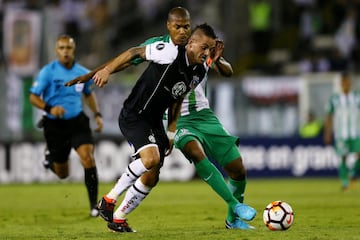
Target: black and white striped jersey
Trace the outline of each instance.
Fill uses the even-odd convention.
[[[152,120],[161,120],[166,109],[172,104],[185,96],[190,90],[195,88],[207,75],[207,70],[205,64],[189,65],[184,47],[176,46],[171,42],[158,41],[153,43],[146,45],[146,60],[150,62],[148,66],[136,83],[127,99],[125,99],[123,113],[134,113],[148,117]]]

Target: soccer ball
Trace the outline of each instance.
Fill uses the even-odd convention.
[[[280,230],[287,230],[293,224],[294,220],[294,213],[291,206],[287,203],[283,201],[279,200],[268,204],[264,210],[263,215],[263,220],[268,229],[273,230],[271,231]]]

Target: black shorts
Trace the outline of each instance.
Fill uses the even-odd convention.
[[[80,145],[87,144],[94,144],[94,139],[90,127],[90,122],[88,117],[82,112],[76,117],[69,120],[44,118],[44,135],[50,154],[51,159],[55,162],[60,163],[66,162],[68,160],[70,152],[72,148],[77,149]]]
[[[165,156],[165,152],[169,149],[169,141],[166,134],[163,123],[161,119],[156,121],[151,121],[151,119],[145,117],[137,114],[126,114],[122,111],[119,117],[119,126],[122,133],[129,143],[134,149],[134,157],[138,157],[138,151],[142,149],[145,146],[151,144],[156,144],[159,148],[161,164],[163,161]]]

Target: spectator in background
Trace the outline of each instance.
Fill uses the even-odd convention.
[[[44,33],[44,45],[46,46],[45,51],[47,59],[43,59],[47,62],[52,60],[56,58],[56,52],[55,54],[54,50],[56,47],[56,42],[57,38],[61,33],[65,32],[64,29],[64,24],[63,13],[60,7],[60,4],[61,0],[53,0],[44,6],[44,19],[43,17],[44,22],[43,26],[46,33],[45,35]]]
[[[112,36],[113,32],[116,32],[114,27],[112,25],[112,20],[110,10],[110,5],[104,0],[94,1],[90,4],[87,4],[86,15],[89,20],[89,25],[86,31],[85,30],[83,35],[87,37],[82,37],[84,43],[82,47],[83,51],[88,53],[83,60],[84,63],[87,67],[92,68],[107,60],[111,54],[113,49],[111,47],[110,43]]]
[[[86,7],[85,2],[84,0],[61,0],[60,3],[60,7],[63,14],[64,25],[64,29],[65,33],[66,33],[73,37],[75,41],[79,41],[79,38],[81,34],[81,21],[85,14]]]
[[[299,134],[301,138],[314,138],[320,135],[321,132],[323,128],[323,125],[321,121],[317,119],[314,112],[313,111],[309,111],[306,123],[299,129]]]
[[[345,18],[336,32],[334,38],[335,36],[335,43],[340,52],[341,56],[347,60],[351,60],[352,59],[353,51],[356,45],[356,13],[355,9],[349,9],[346,14]]]
[[[266,0],[252,0],[249,6],[250,28],[252,37],[253,49],[258,55],[262,55],[266,54],[269,50],[271,42],[272,28],[271,24],[272,12],[272,8],[270,3]]]
[[[333,71],[337,72],[341,72],[349,70],[350,66],[350,61],[342,56],[338,48],[334,47],[335,48],[331,49],[330,56],[329,61],[330,59],[330,70]]]
[[[326,72],[330,70],[330,63],[328,59],[321,52],[313,50],[307,51],[305,50],[303,57],[299,62],[298,66],[300,74],[301,73],[307,73],[322,72]]]
[[[300,39],[298,49],[300,52],[306,50],[310,49],[311,45],[311,42],[314,36],[319,33],[321,26],[321,19],[318,12],[318,9],[313,6],[308,6],[310,7],[305,7],[301,10],[299,22],[300,27],[299,31]]]
[[[324,140],[325,144],[332,144],[332,134],[334,134],[334,145],[336,153],[341,159],[339,167],[339,176],[341,183],[342,190],[347,190],[349,186],[349,177],[353,182],[360,169],[360,129],[359,125],[360,119],[360,93],[352,90],[351,78],[347,73],[343,73],[341,77],[341,92],[333,94],[330,99],[327,109],[328,114],[326,119],[324,131]],[[352,153],[357,153],[357,159],[350,172],[347,166],[347,157]]]

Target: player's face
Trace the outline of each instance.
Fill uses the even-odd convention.
[[[202,33],[200,33],[192,36],[188,43],[186,49],[187,49],[187,53],[189,60],[190,64],[200,64],[206,61],[211,52],[214,48],[216,43],[216,40],[210,37],[209,37]]]
[[[175,45],[180,45],[185,46],[191,34],[191,27],[190,20],[187,18],[174,18],[167,22],[167,26],[170,36],[172,40]]]
[[[56,46],[56,53],[57,57],[61,64],[62,64],[67,67],[69,67],[73,64],[74,60],[75,47],[75,43],[73,39],[71,38],[62,38],[58,40]]]

